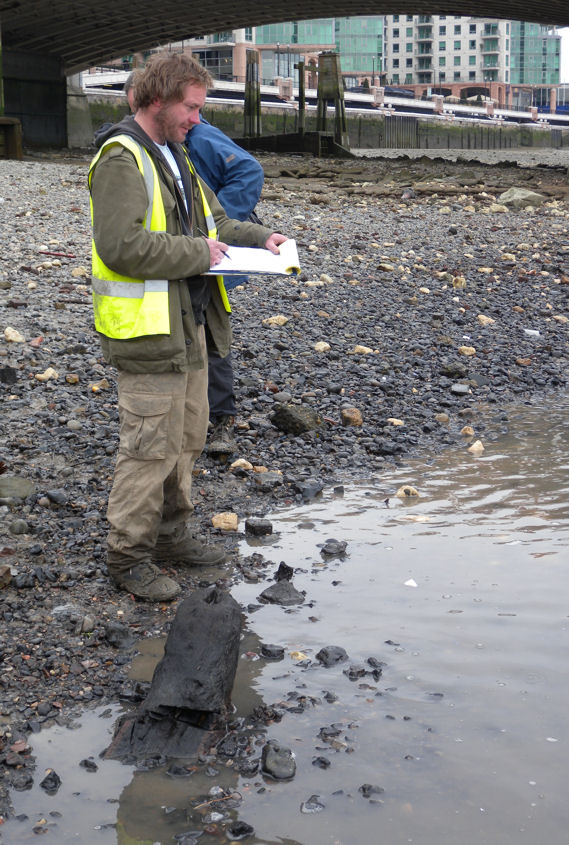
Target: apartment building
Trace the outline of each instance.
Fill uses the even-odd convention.
[[[555,28],[515,21],[447,15],[389,15],[384,18],[383,41],[384,55],[383,66],[388,84],[409,86],[419,95],[430,92],[463,98],[486,96],[505,104],[513,97],[512,85],[554,85],[559,83],[560,51],[560,37]]]

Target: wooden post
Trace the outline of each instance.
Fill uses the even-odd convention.
[[[247,50],[246,59],[246,77],[244,97],[244,137],[259,137],[261,134],[261,104],[259,74],[259,55],[257,51],[251,50]]]
[[[333,100],[335,109],[335,142],[345,147],[349,145],[348,137],[343,88],[340,65],[339,55],[334,52],[319,53],[318,81],[317,131],[326,132],[327,116],[327,105],[329,100]]]
[[[305,97],[305,65],[304,61],[300,61],[293,66],[298,70],[299,75],[298,100],[298,132],[301,137],[304,135],[305,129],[306,100]]]

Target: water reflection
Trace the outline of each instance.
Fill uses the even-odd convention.
[[[565,796],[568,678],[566,669],[569,579],[569,452],[566,435],[567,399],[546,407],[522,409],[510,422],[510,433],[487,446],[483,456],[475,459],[463,449],[370,478],[368,485],[347,487],[343,497],[329,492],[318,501],[274,515],[275,538],[262,548],[242,542],[243,556],[259,550],[271,563],[266,571],[271,575],[281,559],[295,568],[294,584],[306,594],[304,605],[288,608],[261,606],[249,615],[234,697],[239,716],[246,716],[261,702],[274,705],[283,717],[253,739],[261,745],[270,737],[295,751],[297,776],[286,784],[238,774],[228,759],[211,760],[210,778],[201,769],[185,780],[168,779],[164,770],[134,773],[123,766],[120,781],[105,773],[106,787],[68,801],[32,798],[44,813],[48,803],[63,812],[53,842],[166,843],[195,827],[194,805],[215,786],[239,792],[244,801],[233,814],[256,828],[250,843],[301,843],[305,845],[357,845],[374,842],[456,845],[457,841],[513,845],[565,841],[569,812]],[[245,606],[254,606],[267,583],[239,582],[232,593]],[[315,657],[322,646],[343,646],[349,661],[325,669]],[[117,830],[103,829],[102,795],[119,797]],[[320,545],[331,536],[348,541],[346,556],[323,557]],[[282,645],[286,656],[278,663],[259,658],[262,642]],[[59,766],[52,752],[44,755],[42,735],[32,738],[39,765]],[[401,502],[394,494],[403,483],[413,484],[422,495],[414,502]],[[223,841],[224,821],[198,839],[202,845]],[[8,842],[25,842],[30,829],[10,822]],[[324,810],[308,814],[300,810],[313,795]],[[132,667],[142,677],[160,656],[156,652],[146,666]],[[371,671],[378,661],[386,664],[379,678]],[[15,795],[16,807],[27,799]]]

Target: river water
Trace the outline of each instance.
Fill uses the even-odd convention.
[[[245,842],[288,845],[363,845],[369,843],[440,845],[536,845],[565,843],[569,826],[567,702],[569,698],[569,492],[568,397],[511,411],[507,431],[476,458],[460,447],[425,463],[418,461],[324,495],[302,507],[272,514],[275,535],[260,551],[277,565],[282,560],[295,568],[294,585],[307,594],[304,604],[290,609],[266,605],[248,614],[234,696],[238,714],[247,714],[261,702],[298,708],[267,728],[258,750],[269,738],[294,751],[297,769],[291,782],[271,781],[258,774],[246,779],[218,760],[215,773],[174,780],[163,771],[141,772],[97,756],[109,742],[119,707],[86,711],[75,729],[53,728],[30,738],[38,761],[37,784],[48,766],[56,770],[64,783],[51,798],[38,788],[12,795],[19,818],[2,826],[3,842],[31,842],[43,830],[45,842],[132,845],[191,841],[180,834],[205,827],[195,821],[206,811],[193,809],[215,785],[239,791],[243,801],[227,818],[248,822],[256,833]],[[132,668],[135,676],[148,680],[163,644],[145,643]],[[323,646],[342,646],[350,658],[328,669],[314,657]],[[254,605],[265,584],[238,583],[231,592],[245,606]],[[228,842],[226,820],[212,818],[210,831],[199,838],[200,845]],[[322,556],[321,544],[330,537],[348,542],[345,557]],[[283,645],[286,657],[277,663],[259,658],[260,643]],[[385,663],[381,676],[347,677],[350,667],[370,669],[369,657]],[[413,502],[398,500],[396,490],[408,483],[421,493]],[[77,764],[92,755],[99,769],[92,774]],[[243,539],[240,549],[244,555],[260,550]],[[330,765],[322,769],[312,761],[325,756]]]

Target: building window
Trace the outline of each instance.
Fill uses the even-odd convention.
[[[476,72],[474,71],[469,71],[469,81],[472,81],[476,79]]]
[[[476,65],[476,55],[469,55],[469,65],[473,66]]]
[[[411,38],[413,37],[413,27],[407,27],[406,30],[406,37]]]
[[[455,71],[453,75],[454,82],[455,81],[459,81],[461,77],[460,71]]]
[[[454,26],[454,34],[456,35],[460,35],[461,33],[461,25],[459,24]]]
[[[399,28],[394,28],[393,31],[393,38],[399,38],[400,33],[399,32]]]
[[[469,47],[468,45],[469,50],[476,50],[476,41],[475,39],[473,40],[469,40]]]
[[[508,82],[509,82],[509,71],[506,70],[505,73],[505,81]]]
[[[399,59],[393,59],[393,68],[399,68]]]
[[[413,21],[413,15],[406,15],[406,21],[411,22]]]
[[[439,80],[440,82],[444,82],[446,79],[446,73],[444,72],[439,72]]]
[[[439,56],[439,66],[446,66],[446,57],[444,56]]]
[[[411,73],[406,73],[405,78],[405,83],[412,83],[413,81],[413,74]]]
[[[253,42],[253,28],[251,27],[246,27],[245,30],[245,41]]]
[[[439,41],[439,51],[441,52],[446,50],[446,43],[445,41],[441,41],[440,43]]]
[[[406,67],[411,68],[412,68],[413,64],[413,59],[411,58],[407,58],[406,61]]]
[[[472,34],[476,34],[477,29],[476,24],[470,24],[469,27],[469,33]]]
[[[454,50],[460,50],[461,48],[461,41],[459,40],[455,40],[454,43]]]
[[[399,22],[399,15],[393,15],[393,22]]]
[[[399,53],[399,45],[398,43],[394,43],[393,45],[392,43],[392,52],[395,53]]]
[[[444,25],[440,26],[439,27],[439,35],[443,36],[446,35],[446,26]]]
[[[394,84],[398,84],[399,82],[399,75],[400,74],[396,73],[392,75],[392,80]]]
[[[411,53],[413,52],[413,43],[411,42],[407,42],[406,45],[406,52]]]
[[[453,58],[453,62],[454,66],[460,66],[461,64],[461,57],[459,56],[454,56]]]

